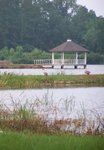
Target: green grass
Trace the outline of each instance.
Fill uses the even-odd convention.
[[[50,87],[59,87],[63,85],[65,88],[65,85],[75,85],[73,84],[80,85],[100,85],[104,86],[104,75],[53,75],[47,76],[49,75],[45,76],[35,76],[29,75],[25,76],[21,75],[22,76],[7,74],[3,75],[0,75],[0,88],[3,89],[9,89],[13,88],[11,89],[29,88],[33,88]]]
[[[103,150],[104,148],[104,137],[96,136],[81,136],[65,135],[38,135],[40,134],[35,135],[31,134],[15,133],[1,133],[0,136],[0,150]]]

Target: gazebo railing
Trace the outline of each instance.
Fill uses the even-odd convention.
[[[54,59],[54,65],[61,65],[62,63],[62,59]]]
[[[76,63],[76,59],[63,59],[65,60],[59,59],[54,59],[54,62],[53,62],[52,63],[52,59],[35,59],[34,62],[34,64],[41,65],[52,65],[54,63],[55,66],[56,65],[82,65],[80,64],[84,65],[85,64],[85,60],[83,59],[78,59]]]
[[[85,59],[78,59],[78,64],[85,64]]]
[[[65,59],[64,62],[65,65],[69,65],[70,64],[71,65],[76,64],[76,59]]]

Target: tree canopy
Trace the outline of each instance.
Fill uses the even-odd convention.
[[[22,46],[24,48],[25,52],[30,52],[34,48],[38,48],[46,51],[65,41],[69,38],[87,48],[93,52],[104,54],[104,20],[103,16],[97,17],[94,11],[90,10],[90,11],[85,7],[78,5],[77,6],[76,0],[0,0],[0,45],[1,51],[3,47],[14,48],[18,46]]]

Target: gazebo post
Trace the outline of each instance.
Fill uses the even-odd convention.
[[[52,52],[52,68],[54,68],[54,52]]]
[[[75,64],[74,68],[77,69],[78,61],[78,52],[76,52],[76,55]]]
[[[87,53],[85,51],[84,58],[84,70],[86,68],[87,60]]]
[[[61,69],[65,68],[64,67],[64,51],[62,54],[62,60]]]

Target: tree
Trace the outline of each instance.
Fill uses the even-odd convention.
[[[19,19],[19,0],[0,0],[0,34],[1,48],[2,46],[15,47],[19,41],[20,30],[19,26],[20,28]]]
[[[86,43],[86,45],[90,46],[88,47],[91,48],[92,51],[97,52],[104,54],[104,18],[100,17],[98,18],[97,18],[94,20],[90,21],[88,25],[88,29],[84,37],[84,39]]]
[[[44,9],[47,11],[48,17],[47,21],[48,23],[48,28],[47,28],[48,30],[46,36],[46,42],[47,40],[46,46],[48,42],[48,46],[47,49],[49,49],[61,43],[71,36],[70,33],[70,23],[72,15],[75,13],[76,1],[74,0],[54,0],[50,3],[47,3],[48,5],[49,6]]]
[[[73,38],[76,42],[81,43],[85,44],[84,43],[84,39],[83,38],[87,30],[87,27],[90,21],[95,19],[96,16],[92,11],[88,12],[88,9],[86,7],[80,6],[79,7],[75,16],[73,16],[71,24],[72,32],[72,40]]]

